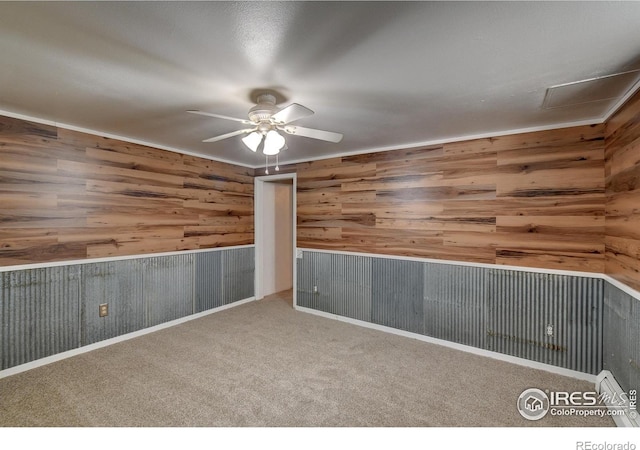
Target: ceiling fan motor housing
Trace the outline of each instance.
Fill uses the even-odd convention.
[[[272,115],[278,112],[278,108],[276,106],[276,99],[274,95],[268,94],[263,94],[257,97],[257,104],[249,110],[249,118],[253,123],[267,122],[270,120]]]

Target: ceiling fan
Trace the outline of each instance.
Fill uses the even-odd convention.
[[[250,127],[203,140],[202,142],[215,142],[240,135],[247,135],[241,139],[251,151],[257,152],[260,147],[263,154],[267,156],[276,155],[286,147],[284,138],[279,132],[337,143],[342,140],[343,134],[291,125],[295,121],[313,115],[313,111],[301,105],[294,103],[281,109],[276,106],[276,96],[267,93],[257,96],[257,104],[248,111],[248,120],[195,110],[190,110],[186,112],[240,122]]]

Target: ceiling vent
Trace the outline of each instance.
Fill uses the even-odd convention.
[[[626,95],[633,86],[637,83],[640,76],[640,69],[599,77],[553,86],[547,89],[545,97],[542,106],[545,109],[552,109],[573,106],[591,104],[600,102],[601,104],[612,103],[616,100]]]

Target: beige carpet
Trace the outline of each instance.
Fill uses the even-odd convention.
[[[258,426],[394,427],[511,426],[614,426],[610,418],[546,417],[536,423],[523,419],[516,409],[517,398],[524,389],[531,387],[568,391],[593,390],[592,384],[300,312],[292,310],[290,296],[286,294],[247,304],[0,380],[0,426],[84,426],[235,427]]]

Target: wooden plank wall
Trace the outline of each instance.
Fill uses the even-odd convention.
[[[298,246],[452,260],[598,272],[604,272],[605,187],[604,182],[604,124],[454,143],[429,148],[392,151],[302,163],[290,168],[298,172]],[[253,170],[133,144],[8,118],[0,118],[0,265],[8,265],[161,252],[253,243]],[[613,234],[607,242],[614,246]]]
[[[606,123],[606,193],[607,197],[606,212],[606,273],[635,289],[640,291],[640,91]]]
[[[452,143],[429,148],[383,152],[302,163],[295,166],[298,178],[297,201],[297,243],[299,247],[409,256],[543,268],[604,272],[605,187],[604,182],[604,124]]]
[[[253,243],[253,180],[254,170],[157,149],[0,116],[0,266],[140,254],[247,244]]]

